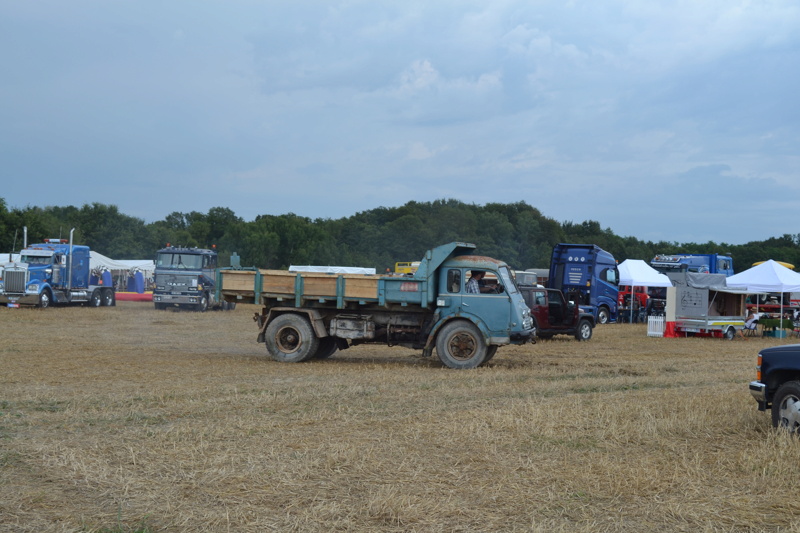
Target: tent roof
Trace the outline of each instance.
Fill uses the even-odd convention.
[[[632,259],[627,259],[618,265],[619,276],[620,276],[619,284],[624,285],[650,287],[671,287],[672,283],[667,276],[658,272],[642,260]]]
[[[753,293],[768,292],[796,292],[800,291],[800,273],[795,272],[770,259],[762,263],[740,273],[727,278],[727,286],[743,288]]]

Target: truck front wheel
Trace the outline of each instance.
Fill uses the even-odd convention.
[[[201,295],[199,301],[196,305],[195,310],[199,312],[205,312],[208,308],[208,299],[207,297],[205,294]]]
[[[477,327],[470,322],[460,320],[447,323],[439,333],[436,340],[436,349],[439,358],[444,365],[454,369],[474,369],[483,363],[487,355],[487,348],[483,336]]]
[[[281,362],[301,362],[310,359],[318,352],[319,340],[316,336],[308,320],[302,316],[291,314],[277,316],[268,326],[265,333],[265,343],[268,352],[274,360]]]
[[[52,303],[52,297],[51,293],[49,289],[44,289],[41,293],[39,297],[39,302],[38,306],[43,309],[50,307]]]
[[[592,331],[592,326],[589,320],[583,319],[579,323],[575,333],[575,338],[580,341],[587,341],[591,339],[593,330]]]
[[[610,313],[608,309],[604,307],[602,307],[598,310],[597,321],[600,324],[605,324],[609,322],[610,318]]]
[[[772,423],[774,427],[787,429],[791,433],[796,433],[800,432],[800,381],[789,381],[779,387],[774,397],[772,407]]]

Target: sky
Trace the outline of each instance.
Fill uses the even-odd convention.
[[[257,216],[292,213],[314,219],[346,217],[375,208],[448,198],[473,204],[526,202],[558,222],[594,220],[618,235],[653,241],[739,244],[800,232],[800,104],[800,4],[792,0],[651,0],[645,1],[429,0],[277,0],[175,1],[0,0],[0,194],[9,209],[98,203],[116,205],[122,213],[153,223],[174,212],[205,211],[224,206],[248,222]]]

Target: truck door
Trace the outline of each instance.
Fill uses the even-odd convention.
[[[515,290],[515,287],[503,287],[499,293],[483,292],[476,294],[466,292],[466,283],[471,277],[470,269],[464,269],[462,277],[465,281],[462,286],[461,301],[461,309],[464,314],[476,316],[489,328],[491,336],[507,338],[509,334],[511,315],[511,299],[508,294],[507,290]],[[489,271],[487,274],[499,283],[501,278],[498,273]]]
[[[563,292],[552,290],[547,292],[548,300],[548,306],[551,323],[555,325],[571,326],[574,318],[574,307],[570,307],[564,297]]]
[[[525,291],[523,294],[528,305],[531,310],[531,314],[536,319],[537,327],[541,330],[546,330],[551,328],[547,299],[547,291],[544,289],[532,289],[534,290]]]

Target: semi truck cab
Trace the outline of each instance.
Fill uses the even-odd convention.
[[[163,310],[172,307],[191,309],[202,312],[218,305],[228,306],[224,301],[219,304],[216,299],[216,272],[218,256],[216,250],[210,249],[167,246],[157,252],[155,260],[153,301],[156,310]]]
[[[44,242],[27,246],[21,251],[19,261],[6,264],[2,281],[0,281],[0,303],[12,307],[23,305],[34,305],[45,308],[53,304],[86,303],[94,307],[102,305],[110,306],[115,304],[114,287],[91,283],[90,250],[88,246],[72,244],[72,230],[69,239],[49,239]]]

